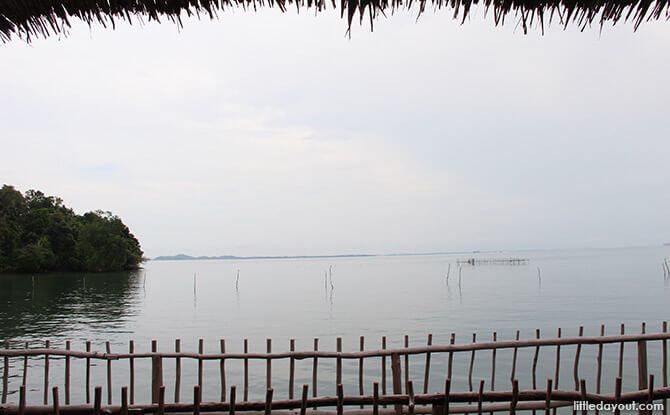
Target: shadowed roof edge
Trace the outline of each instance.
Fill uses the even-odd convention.
[[[284,12],[289,7],[314,9],[320,12],[327,7],[326,0],[30,0],[0,0],[0,37],[4,43],[18,37],[27,41],[36,36],[47,37],[56,34],[67,34],[72,19],[79,19],[90,25],[96,23],[113,28],[118,20],[125,20],[131,24],[145,18],[151,21],[168,20],[180,25],[182,16],[204,16],[215,19],[218,12],[234,7],[255,10],[262,7],[277,7]],[[371,30],[376,17],[399,9],[416,10],[420,15],[427,7],[437,10],[446,9],[454,18],[464,22],[474,4],[482,4],[488,15],[492,12],[495,25],[503,24],[507,15],[512,14],[526,33],[532,26],[544,31],[545,25],[557,19],[564,28],[571,24],[577,25],[583,30],[597,23],[601,28],[606,23],[615,24],[620,21],[631,22],[636,30],[642,22],[664,18],[670,20],[670,0],[460,0],[338,0],[331,0],[332,7],[339,8],[342,17],[346,19],[349,29],[357,15],[362,24],[364,18],[369,19]]]

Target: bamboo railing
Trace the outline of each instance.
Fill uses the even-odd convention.
[[[405,335],[403,348],[388,348],[384,336],[379,350],[365,350],[365,339],[361,335],[358,351],[342,352],[342,338],[337,338],[336,351],[319,351],[319,339],[314,339],[314,349],[307,351],[296,351],[293,338],[289,343],[289,351],[272,352],[272,339],[267,339],[265,353],[251,353],[245,338],[243,353],[227,353],[225,340],[220,340],[220,350],[216,353],[205,353],[203,340],[199,340],[197,353],[181,351],[181,340],[175,340],[175,352],[158,352],[157,341],[151,341],[151,352],[136,352],[134,341],[129,341],[128,352],[113,353],[110,342],[105,342],[105,352],[91,351],[91,343],[87,341],[85,351],[72,350],[70,341],[66,341],[64,350],[52,348],[47,340],[45,348],[11,348],[8,342],[0,351],[3,362],[1,415],[84,414],[110,414],[191,412],[196,415],[202,412],[257,412],[269,415],[271,411],[292,411],[304,414],[342,415],[346,408],[347,415],[420,414],[477,413],[503,411],[544,410],[548,413],[577,401],[616,403],[666,401],[670,394],[667,371],[667,342],[670,338],[665,321],[660,332],[647,334],[644,322],[640,334],[626,334],[622,324],[620,334],[607,336],[603,325],[598,336],[584,336],[581,326],[576,337],[562,337],[560,328],[556,338],[541,338],[539,329],[533,339],[519,340],[518,330],[514,340],[498,340],[495,332],[492,341],[478,342],[474,334],[471,343],[457,344],[453,333],[448,344],[434,345],[429,334],[425,346],[409,347],[409,338]],[[43,405],[26,405],[26,384],[28,361],[30,357],[43,357]],[[618,371],[613,394],[602,394],[603,348],[605,344],[619,344]],[[204,361],[219,361],[220,397],[217,402],[201,402]],[[136,359],[148,359],[151,363],[151,404],[135,404]],[[265,401],[249,401],[249,360],[265,360]],[[85,360],[86,404],[71,404],[71,359]],[[495,390],[497,350],[510,349],[514,352],[510,376],[511,390],[499,391]],[[622,387],[624,352],[626,343],[637,348],[637,390],[624,393]],[[288,400],[275,400],[272,378],[273,360],[289,359]],[[444,393],[428,393],[432,355],[447,354],[447,373]],[[180,403],[183,358],[197,361],[197,381],[191,403]],[[587,383],[579,373],[582,348],[594,344],[598,349],[595,383],[587,393]],[[457,352],[470,355],[468,370],[468,392],[451,391],[454,356]],[[547,388],[538,387],[536,372],[541,348],[556,349],[554,378],[547,380]],[[319,395],[317,388],[319,360],[328,359],[335,362],[334,396]],[[574,390],[562,390],[558,387],[561,362],[561,347],[575,346],[572,375]],[[532,389],[519,391],[517,361],[520,348],[534,351],[531,367]],[[301,399],[295,399],[295,366],[297,360],[312,360],[312,398],[308,398],[310,385],[303,385]],[[60,405],[58,387],[51,388],[52,397],[49,405],[50,356],[64,359],[64,405]],[[491,371],[486,390],[486,380],[480,380],[478,390],[473,390],[473,367],[477,351],[491,352]],[[129,366],[128,386],[121,387],[121,402],[113,405],[112,362],[126,361]],[[230,360],[242,360],[244,365],[243,400],[238,402],[236,386],[228,387],[226,362]],[[106,362],[107,406],[102,406],[102,387],[95,387],[91,404],[91,360]],[[18,389],[18,403],[8,403],[10,359],[23,359],[22,382]],[[358,395],[343,395],[343,360],[358,362]],[[368,359],[379,359],[381,363],[381,382],[371,382],[373,395],[364,395],[364,367]],[[414,382],[410,379],[409,358],[413,355],[424,355],[422,394],[414,394]],[[654,374],[649,374],[647,351],[649,342],[660,346],[661,363],[659,388],[654,389]],[[175,359],[174,403],[166,402],[163,366],[166,359]],[[392,394],[387,394],[387,358],[391,358]]]

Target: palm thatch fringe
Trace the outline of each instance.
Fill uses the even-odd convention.
[[[54,34],[67,34],[72,18],[80,19],[90,25],[96,22],[106,27],[111,24],[112,29],[118,20],[124,20],[130,23],[144,19],[159,21],[163,18],[180,25],[183,16],[204,16],[214,19],[219,11],[234,7],[256,10],[261,7],[277,7],[283,11],[289,7],[312,8],[320,12],[327,7],[326,0],[0,0],[0,39],[6,42],[16,37],[30,41],[32,37],[39,36],[47,37]],[[369,17],[371,28],[376,17],[400,9],[416,9],[419,14],[425,11],[426,7],[449,10],[454,18],[464,22],[470,12],[472,6],[481,3],[487,12],[492,8],[494,24],[503,24],[507,15],[513,14],[526,34],[530,27],[538,27],[543,31],[546,22],[558,19],[562,25],[576,24],[583,30],[597,21],[601,27],[606,23],[614,24],[621,20],[632,23],[635,30],[644,21],[670,18],[670,0],[331,0],[332,7],[339,8],[342,17],[346,16],[349,29],[357,14],[362,24],[365,15]]]

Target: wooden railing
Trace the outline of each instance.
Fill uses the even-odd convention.
[[[53,349],[47,340],[45,348],[12,348],[7,345],[0,353],[4,361],[1,414],[34,415],[46,413],[120,413],[124,415],[129,412],[222,412],[279,410],[324,411],[316,408],[335,407],[338,415],[348,406],[360,406],[357,410],[346,410],[352,413],[403,413],[508,411],[546,409],[569,405],[576,401],[620,403],[666,400],[669,395],[667,369],[667,342],[670,338],[665,321],[659,333],[647,333],[644,322],[640,334],[625,334],[623,324],[619,335],[606,336],[603,325],[599,336],[583,336],[583,327],[579,329],[577,337],[561,337],[561,329],[556,338],[542,339],[538,329],[535,339],[519,340],[518,330],[514,341],[498,341],[495,332],[491,342],[477,342],[474,334],[472,343],[456,345],[454,333],[448,345],[433,345],[430,334],[425,346],[409,347],[408,335],[402,348],[386,348],[386,338],[382,337],[381,350],[364,350],[364,338],[360,337],[360,351],[342,352],[342,339],[338,337],[335,352],[319,350],[319,339],[314,339],[313,351],[295,351],[295,341],[291,340],[287,352],[272,352],[272,341],[268,338],[265,353],[250,353],[245,338],[243,353],[228,353],[224,339],[220,341],[220,352],[204,354],[204,342],[200,339],[197,353],[181,351],[181,341],[175,340],[175,352],[157,352],[157,341],[152,341],[151,352],[135,352],[135,343],[130,341],[127,353],[112,353],[109,341],[104,353],[91,351],[91,343],[87,342],[85,351],[72,350],[69,340],[63,349]],[[25,406],[28,359],[32,357],[43,357],[44,383],[42,387],[44,406]],[[618,369],[614,394],[601,394],[603,363],[603,347],[607,344],[619,344]],[[151,405],[135,405],[135,363],[136,359],[151,359]],[[220,397],[218,402],[202,403],[200,393],[203,383],[203,365],[204,361],[219,361]],[[266,401],[249,402],[249,360],[265,360]],[[621,391],[625,343],[634,343],[637,350],[637,391],[625,393]],[[72,405],[70,397],[71,381],[71,359],[85,359],[86,405]],[[496,354],[499,349],[513,349],[510,378],[513,389],[505,392],[495,391]],[[192,404],[180,404],[182,358],[197,360],[197,381]],[[289,359],[288,400],[273,401],[272,376],[272,361]],[[428,394],[431,364],[431,355],[440,353],[447,356],[446,391],[440,394]],[[468,372],[468,392],[450,392],[454,353],[470,353]],[[596,345],[598,349],[595,371],[594,393],[587,393],[586,382],[579,374],[582,346]],[[319,359],[330,359],[335,361],[335,396],[319,396],[317,392]],[[561,360],[561,348],[565,346],[576,346],[573,365],[574,390],[558,390],[558,383]],[[546,390],[537,386],[538,357],[543,346],[555,348],[555,370]],[[121,404],[112,405],[112,363],[121,359],[129,363],[129,384],[121,389]],[[491,351],[491,373],[488,384],[491,390],[484,391],[484,380],[480,380],[478,392],[473,386],[473,368],[477,351]],[[531,369],[532,389],[519,391],[517,376],[518,350],[527,348],[534,349]],[[64,405],[59,406],[59,389],[51,388],[52,400],[49,406],[49,357],[62,357],[64,361]],[[303,385],[301,399],[295,399],[295,361],[306,359],[312,360],[312,398],[308,399],[309,385]],[[91,360],[106,361],[107,407],[102,407],[102,388],[97,387],[91,404]],[[10,358],[23,358],[23,374],[17,403],[8,404]],[[344,396],[342,387],[343,360],[358,360],[358,395]],[[242,360],[244,371],[241,402],[236,402],[236,387],[227,388],[226,362],[230,360]],[[365,359],[381,359],[381,382],[372,382],[374,395],[364,395],[364,371]],[[422,355],[425,359],[423,374],[423,393],[415,395],[409,373],[409,359],[410,355]],[[654,374],[649,374],[647,351],[649,342],[660,345],[662,388],[654,389]],[[163,370],[164,359],[175,359],[174,403],[166,403]],[[387,357],[390,361],[391,394],[387,394]],[[378,405],[392,405],[393,409],[379,409]]]

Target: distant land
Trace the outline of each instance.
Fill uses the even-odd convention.
[[[355,258],[370,257],[393,256],[415,256],[434,255],[457,254],[488,253],[499,252],[497,251],[462,251],[460,252],[440,252],[418,253],[405,253],[383,254],[351,254],[329,255],[307,255],[285,256],[235,256],[231,255],[213,256],[192,256],[184,254],[180,254],[169,256],[160,256],[150,259],[154,261],[185,260],[247,260],[270,259],[312,259],[335,258]]]

